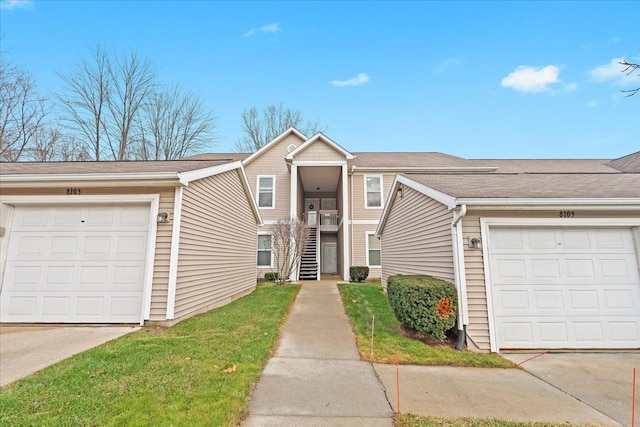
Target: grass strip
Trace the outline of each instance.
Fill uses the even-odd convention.
[[[184,321],[173,327],[159,331],[143,329],[72,357],[37,373],[0,389],[0,425],[23,426],[185,426],[201,425],[234,426],[247,414],[249,395],[276,344],[282,324],[300,287],[261,284],[253,293],[228,305]]]
[[[431,417],[425,417],[408,414],[402,414],[394,418],[394,427],[571,427],[575,424],[561,423],[522,422],[493,419],[462,418],[458,419],[446,419]]]
[[[401,325],[395,316],[387,298],[379,284],[361,283],[340,283],[338,285],[345,308],[355,334],[361,357],[364,360],[376,363],[392,364],[396,362],[396,352],[400,364],[443,366],[486,367],[498,368],[513,367],[513,363],[496,354],[484,354],[465,351],[459,351],[446,346],[430,346],[418,341],[405,337],[402,332]],[[371,344],[372,321],[375,314],[373,350]]]

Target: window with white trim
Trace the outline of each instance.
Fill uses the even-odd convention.
[[[367,266],[374,267],[381,266],[381,251],[380,238],[375,235],[375,232],[366,232],[366,246]]]
[[[382,208],[383,204],[382,191],[382,175],[364,175],[365,183],[365,208]]]
[[[272,236],[269,232],[264,234],[259,234],[258,237],[257,260],[257,267],[272,267]]]
[[[257,200],[259,208],[275,208],[275,176],[272,175],[268,176],[257,176]]]

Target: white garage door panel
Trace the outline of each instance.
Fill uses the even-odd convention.
[[[83,323],[102,322],[139,322],[141,318],[142,298],[146,260],[149,212],[149,206],[59,206],[55,207],[16,207],[9,241],[7,258],[2,290],[0,294],[0,320],[12,322],[79,322]]]
[[[632,230],[624,228],[575,228],[557,229],[495,228],[490,231],[489,253],[496,334],[500,348],[640,348],[640,280]]]

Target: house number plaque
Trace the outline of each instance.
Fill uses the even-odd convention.
[[[575,211],[567,210],[562,210],[564,211],[559,211],[559,217],[562,218],[573,218],[576,216],[576,212]]]
[[[80,195],[81,193],[81,189],[79,188],[67,188],[66,190],[66,194],[69,195]]]

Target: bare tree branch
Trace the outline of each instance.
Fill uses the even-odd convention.
[[[211,146],[214,139],[213,133],[216,118],[210,112],[205,110],[202,100],[190,92],[183,92],[177,84],[172,88],[154,93],[142,109],[141,132],[142,139],[139,149],[138,157],[145,160],[170,160],[179,159],[198,151]]]
[[[288,219],[281,219],[274,225],[272,233],[272,247],[275,273],[277,273],[277,283],[282,284],[287,281],[300,263],[301,258],[309,237],[309,228],[305,223],[295,217]]]
[[[640,64],[636,63],[631,63],[625,60],[618,63],[626,67],[621,71],[627,75],[630,75],[640,70]],[[627,93],[627,97],[632,96],[640,92],[640,87],[635,88],[627,90],[622,90],[622,92]]]
[[[305,121],[300,111],[289,108],[285,108],[282,103],[277,105],[271,105],[265,108],[261,116],[258,110],[254,107],[244,111],[241,117],[242,121],[241,128],[243,134],[240,138],[236,140],[235,147],[238,152],[255,152],[261,148],[290,127],[294,127],[304,134],[310,136],[318,132],[324,132],[327,127],[321,127],[318,122]]]
[[[0,161],[18,161],[29,148],[34,139],[45,125],[45,120],[51,110],[45,99],[38,94],[33,76],[25,69],[19,66],[15,66],[4,61],[0,61]]]
[[[110,111],[112,120],[109,126],[109,150],[113,160],[125,160],[130,159],[136,150],[134,146],[137,142],[133,133],[141,108],[146,99],[152,95],[156,86],[155,79],[157,74],[148,60],[140,58],[132,52],[107,63],[109,77],[112,83],[112,88],[109,98],[108,106]]]
[[[98,44],[92,52],[89,59],[83,58],[71,72],[57,72],[65,85],[63,92],[57,95],[66,112],[64,119],[70,129],[78,132],[80,138],[86,142],[87,147],[86,151],[91,152],[96,161],[101,160],[104,147],[106,121],[106,112],[109,101],[110,88],[112,80],[108,70],[109,57],[107,52]]]

